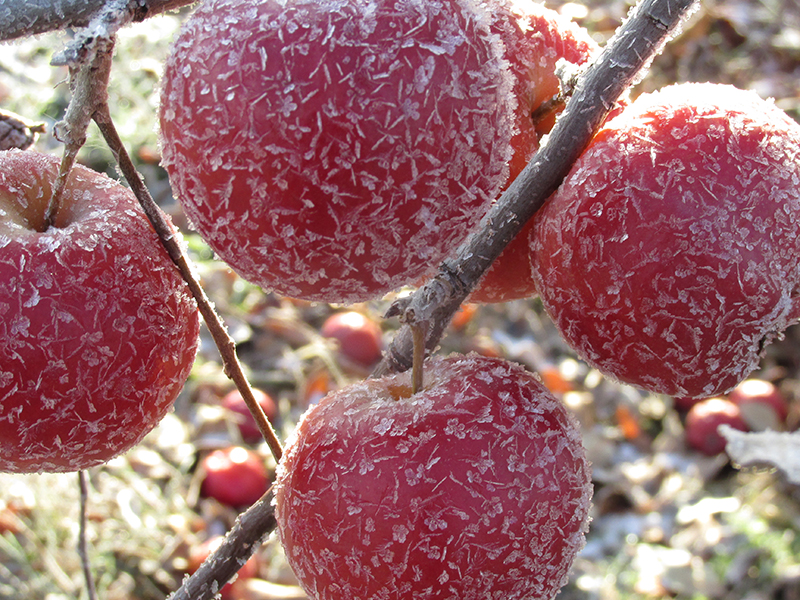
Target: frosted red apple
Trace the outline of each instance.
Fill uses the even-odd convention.
[[[360,1],[325,3],[314,0],[211,0],[201,3],[178,37],[166,65],[159,113],[164,163],[175,191],[192,223],[218,255],[246,279],[284,295],[312,300],[347,303],[370,299],[420,279],[466,236],[507,179],[512,123],[511,79],[504,65],[500,40],[490,34],[486,10],[470,0]]]
[[[715,84],[683,84],[642,96],[601,129],[554,196],[537,216],[532,248],[535,282],[544,306],[568,342],[586,360],[608,376],[661,393],[698,398],[719,395],[732,388],[757,367],[764,348],[798,317],[800,187],[800,126],[772,104],[753,93]]]
[[[564,584],[573,559],[583,544],[592,489],[589,468],[576,424],[568,412],[531,373],[509,362],[471,354],[427,361],[424,390],[411,395],[409,373],[359,383],[330,394],[304,415],[279,464],[275,489],[277,527],[289,563],[310,597],[316,600],[408,600],[460,600],[466,598],[551,599]]]
[[[159,422],[183,387],[195,358],[200,322],[195,302],[131,192],[107,177],[77,165],[73,170],[53,226],[45,229],[44,216],[59,166],[57,158],[32,152],[0,151],[0,472],[73,471],[101,464],[132,447]]]
[[[517,132],[512,139],[513,156],[511,160],[508,184],[522,171],[539,146],[539,139],[552,129],[558,109],[533,118],[534,113],[559,93],[559,80],[556,74],[556,64],[561,58],[575,65],[585,65],[600,48],[586,30],[567,18],[539,4],[520,0],[492,0],[492,29],[499,34],[506,47],[506,54],[514,79],[513,93],[519,103],[514,116]],[[484,276],[470,297],[475,302],[501,302],[535,295],[536,291],[531,272],[529,241],[533,225],[532,220],[507,247]]]

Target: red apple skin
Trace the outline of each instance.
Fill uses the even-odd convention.
[[[748,428],[742,416],[739,407],[726,398],[714,397],[699,402],[691,407],[686,416],[685,430],[687,443],[692,448],[708,456],[714,456],[724,451],[726,443],[725,439],[718,431],[718,427],[723,424],[729,425],[735,429],[748,432]]]
[[[382,358],[383,342],[381,327],[367,316],[355,311],[337,312],[328,317],[323,324],[320,331],[323,337],[334,339],[338,341],[341,354],[348,359],[363,367],[369,367],[374,365]]]
[[[193,225],[221,258],[246,279],[283,295],[315,301],[350,303],[372,299],[418,280],[463,240],[506,182],[513,124],[511,82],[498,38],[489,33],[487,10],[471,0],[436,0],[397,3],[392,0],[321,3],[316,0],[211,0],[200,4],[177,38],[165,68],[159,115],[164,163],[174,189]]]
[[[765,380],[757,379],[746,379],[733,388],[728,395],[729,400],[738,406],[744,414],[752,407],[765,407],[774,412],[775,424],[779,426],[786,422],[789,411],[789,405],[787,399],[773,383]]]
[[[764,348],[798,317],[798,287],[800,283],[800,241],[796,223],[800,208],[800,126],[772,104],[749,92],[718,84],[680,84],[638,98],[600,130],[558,190],[537,215],[531,250],[535,282],[544,306],[569,344],[582,358],[612,378],[663,394],[701,399],[726,393],[758,366]]]
[[[233,412],[237,420],[237,425],[243,440],[248,443],[256,443],[264,439],[245,401],[238,389],[234,389],[223,396],[221,403],[224,408]],[[278,408],[272,397],[262,389],[252,388],[253,395],[269,421],[274,422],[278,416]]]
[[[576,65],[584,65],[601,49],[585,29],[553,10],[532,2],[498,0],[492,3],[492,29],[499,34],[506,47],[506,57],[509,61],[514,79],[513,93],[518,101],[515,121],[517,132],[512,139],[513,156],[510,163],[509,184],[516,178],[539,147],[539,139],[551,130],[560,109],[535,122],[531,115],[545,103],[558,94],[560,85],[556,72],[556,64],[561,58]],[[533,223],[532,219],[490,267],[469,298],[473,301],[484,303],[504,302],[536,295],[536,288],[532,277],[529,244]]]
[[[377,600],[493,598],[512,600],[551,598],[564,584],[574,556],[583,546],[592,489],[589,468],[575,420],[532,374],[507,361],[472,354],[432,359],[426,363],[424,389],[411,396],[409,373],[361,382],[330,394],[305,414],[287,445],[276,475],[275,502],[277,529],[289,562],[307,594],[316,600]]]
[[[44,216],[58,169],[59,159],[35,152],[0,151],[0,472],[76,471],[101,464],[133,447],[156,425],[172,405],[190,373],[198,344],[199,318],[195,302],[131,192],[109,178],[81,166],[73,167],[54,226],[44,230]]]
[[[214,498],[221,503],[236,508],[249,506],[257,501],[267,490],[270,484],[270,479],[263,459],[256,452],[240,446],[233,446],[213,451],[202,459],[200,464],[203,474],[201,486],[201,494],[206,497]]]

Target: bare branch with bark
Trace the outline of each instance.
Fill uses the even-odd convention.
[[[98,13],[106,9],[110,0],[0,0],[0,42],[62,29],[86,27]],[[197,0],[127,0],[127,8],[130,12],[133,21],[141,21],[148,17],[192,4]]]
[[[653,58],[677,29],[696,4],[696,0],[643,0],[632,11],[628,19],[618,30],[600,55],[579,78],[573,94],[545,143],[536,153],[527,166],[485,216],[480,228],[470,236],[451,258],[443,262],[437,275],[412,295],[390,309],[386,316],[398,316],[410,311],[415,317],[432,323],[426,343],[427,351],[434,350],[453,316],[491,264],[560,184],[623,92],[641,77]],[[411,329],[407,325],[398,332],[373,376],[404,371],[412,367],[413,337]]]

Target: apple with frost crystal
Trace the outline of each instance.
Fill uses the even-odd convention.
[[[572,560],[583,545],[592,490],[589,467],[575,420],[533,374],[508,361],[471,354],[432,359],[425,364],[423,390],[411,394],[411,372],[358,383],[334,392],[306,412],[287,445],[276,475],[275,504],[278,532],[289,562],[307,593],[315,600],[435,600],[475,598],[550,599],[564,585]]]
[[[517,131],[511,141],[513,156],[510,163],[510,175],[507,184],[511,183],[524,168],[539,146],[540,138],[551,131],[560,108],[541,113],[549,101],[559,93],[559,80],[556,74],[556,64],[561,58],[575,65],[584,65],[601,49],[585,29],[555,11],[536,3],[522,0],[492,0],[492,30],[499,34],[506,47],[506,55],[514,80],[513,93],[518,102],[515,117]],[[501,302],[535,295],[536,291],[531,272],[529,241],[533,225],[532,219],[508,246],[487,271],[469,298],[476,302]]]
[[[798,221],[800,210],[800,127],[777,107],[752,93],[717,84],[681,84],[639,97],[599,131],[558,190],[537,215],[532,245],[533,276],[544,306],[576,353],[607,375],[650,390],[674,396],[703,398],[726,393],[758,366],[764,348],[798,318],[800,275]]]
[[[316,0],[208,0],[200,4],[176,40],[165,68],[159,115],[164,163],[175,191],[193,225],[219,256],[244,278],[283,295],[317,301],[349,303],[371,299],[418,280],[464,239],[506,181],[513,120],[511,82],[498,36],[489,32],[489,12],[475,0],[394,0],[323,2]]]
[[[34,152],[0,151],[0,472],[74,471],[100,464],[136,445],[163,417],[184,385],[196,355],[200,321],[195,301],[131,192],[113,180],[79,165],[70,173],[63,199],[51,226],[45,225],[45,215],[58,171],[59,159]]]

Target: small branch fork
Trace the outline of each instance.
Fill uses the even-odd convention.
[[[525,169],[487,214],[479,231],[469,238],[453,257],[442,264],[438,275],[403,302],[392,307],[388,313],[406,321],[374,375],[407,370],[413,365],[413,331],[429,351],[436,347],[449,321],[488,267],[557,187],[621,94],[648,64],[694,6],[697,0],[641,0],[595,62],[580,76],[573,95],[549,137]],[[116,28],[158,7],[164,10],[188,4],[188,0],[133,0],[129,2],[89,0],[0,0],[0,39],[12,39],[9,13],[15,6],[23,17],[51,6],[61,6],[62,15],[81,6],[85,15],[96,15],[95,23],[110,23],[107,34],[84,36],[80,43],[59,56],[71,65],[76,107],[70,107],[76,122],[62,125],[58,134],[66,141],[65,162],[70,167],[90,120],[94,120],[118,160],[121,170],[197,300],[201,313],[219,348],[227,373],[238,386],[277,459],[282,455],[280,444],[254,397],[235,353],[235,346],[194,275],[168,221],[149,194],[124,147],[111,120],[106,93]],[[221,545],[171,598],[175,600],[211,600],[276,526],[271,490],[239,517]],[[54,29],[76,23],[62,18],[47,28]],[[29,27],[19,35],[44,31]],[[98,18],[97,11],[105,6],[109,10]],[[123,4],[129,16],[119,16]],[[68,167],[62,168],[66,179]]]

